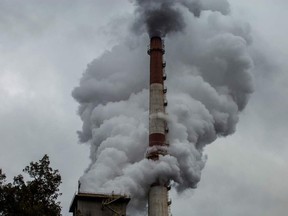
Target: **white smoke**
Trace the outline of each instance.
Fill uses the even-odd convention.
[[[181,34],[171,34],[166,40],[167,80],[168,96],[167,120],[169,127],[169,155],[161,157],[159,161],[153,161],[145,159],[148,143],[148,100],[149,58],[146,54],[147,44],[143,41],[144,36],[135,36],[134,40],[138,40],[137,46],[128,46],[129,41],[119,44],[112,49],[90,63],[81,80],[80,86],[74,89],[73,96],[80,104],[79,113],[83,122],[83,127],[79,134],[80,141],[89,143],[91,147],[90,155],[91,163],[80,180],[82,192],[130,194],[132,198],[129,211],[131,215],[142,215],[146,205],[146,197],[150,186],[158,177],[164,181],[172,180],[174,186],[180,191],[190,188],[195,188],[201,177],[201,170],[205,167],[206,156],[202,156],[204,147],[215,140],[219,136],[226,136],[234,132],[238,119],[239,112],[243,110],[253,89],[251,70],[253,64],[247,48],[251,41],[247,25],[240,22],[227,15],[229,9],[227,1],[201,1],[201,12],[197,18],[191,13],[192,5],[200,1],[171,1],[172,5],[180,2],[191,5],[190,11],[185,7],[177,6],[177,10],[181,15],[186,26]],[[137,0],[138,4],[148,4],[155,1],[143,1]]]

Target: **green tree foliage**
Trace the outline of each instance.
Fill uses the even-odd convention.
[[[60,202],[57,202],[57,198],[62,194],[59,191],[59,187],[61,183],[61,177],[58,170],[53,170],[50,166],[49,156],[45,155],[39,162],[31,162],[29,166],[26,166],[22,171],[30,175],[30,179],[25,182],[24,178],[21,174],[13,178],[13,183],[7,183],[5,174],[0,173],[0,215],[7,216],[57,216],[61,215],[61,211]]]

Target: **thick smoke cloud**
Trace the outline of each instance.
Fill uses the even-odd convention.
[[[226,15],[229,9],[227,1],[192,1],[155,1],[139,1],[137,14],[152,13],[154,6],[156,11],[163,7],[168,7],[180,16],[186,29],[182,34],[172,35],[166,39],[167,81],[168,90],[167,94],[168,100],[167,116],[162,116],[167,120],[169,127],[169,155],[161,157],[157,162],[145,159],[148,145],[148,111],[149,97],[148,93],[149,61],[146,51],[145,36],[135,36],[137,46],[130,46],[131,34],[128,40],[118,45],[90,63],[85,71],[78,87],[73,90],[73,97],[80,103],[79,114],[83,122],[83,127],[79,134],[80,141],[89,143],[91,163],[80,180],[81,186],[80,191],[84,192],[129,194],[132,198],[129,211],[130,215],[142,215],[145,210],[147,193],[150,186],[159,177],[164,181],[170,180],[179,192],[189,188],[195,188],[201,177],[201,171],[204,167],[207,158],[203,153],[204,147],[220,136],[226,136],[235,132],[239,112],[243,110],[253,89],[251,70],[253,63],[248,53],[248,47],[251,42],[248,26]],[[161,32],[165,34],[181,30],[173,28],[174,20],[171,28],[165,27],[159,29],[157,23],[150,32]],[[196,18],[190,11],[201,11]],[[189,11],[180,5],[190,5]],[[145,7],[150,10],[145,12]]]
[[[188,9],[195,16],[200,17],[201,11],[205,10],[218,11],[226,15],[229,11],[229,3],[225,0],[162,0],[135,0],[135,4],[137,8],[136,13],[138,18],[134,25],[134,30],[139,31],[146,29],[150,37],[157,36],[163,37],[170,33],[181,32],[185,27],[185,22],[183,16],[183,9]]]

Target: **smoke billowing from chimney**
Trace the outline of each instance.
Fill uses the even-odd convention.
[[[229,3],[225,0],[156,0],[134,0],[137,8],[136,12],[138,16],[133,28],[137,31],[141,30],[144,25],[150,37],[157,36],[163,37],[170,33],[173,33],[181,31],[185,28],[185,22],[183,16],[183,9],[187,9],[196,16],[199,17],[202,10],[211,10],[218,11],[226,15],[229,11]]]
[[[90,153],[91,163],[80,180],[82,192],[109,193],[113,192],[131,194],[132,198],[129,211],[131,215],[140,215],[145,210],[147,193],[151,184],[160,176],[165,181],[171,178],[176,189],[180,191],[196,187],[201,177],[201,171],[205,165],[206,157],[203,153],[204,147],[220,136],[226,136],[235,132],[239,111],[243,110],[253,89],[251,70],[253,64],[248,52],[247,46],[251,43],[249,27],[225,14],[229,11],[228,2],[220,0],[186,1],[182,0],[176,1],[169,0],[149,1],[137,0],[137,15],[153,13],[150,9],[155,8],[160,11],[162,7],[168,7],[174,13],[179,15],[179,20],[166,23],[171,19],[158,21],[155,28],[148,25],[149,19],[145,17],[145,24],[151,35],[154,31],[163,35],[186,29],[181,34],[171,35],[166,40],[167,82],[168,90],[167,95],[169,103],[167,108],[168,116],[163,115],[169,125],[169,138],[170,142],[169,155],[161,156],[158,162],[145,159],[148,143],[148,114],[149,57],[145,55],[147,46],[147,37],[140,35],[133,38],[137,45],[131,47],[131,34],[128,41],[121,43],[91,62],[84,73],[79,86],[73,90],[73,97],[80,103],[79,114],[83,122],[83,127],[79,134],[80,141],[90,145]],[[190,11],[202,11],[197,19]],[[158,23],[163,23],[166,27],[157,28]],[[149,12],[145,13],[144,8],[148,8]],[[175,23],[183,23],[177,27]],[[143,15],[139,20],[143,20]]]

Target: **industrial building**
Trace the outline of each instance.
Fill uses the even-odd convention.
[[[125,195],[113,195],[115,194],[110,195],[100,194],[82,193],[79,193],[74,195],[74,197],[70,207],[69,212],[73,213],[73,216],[126,216],[126,208],[130,200],[130,197]]]

